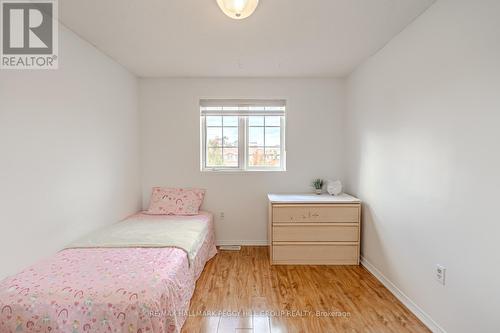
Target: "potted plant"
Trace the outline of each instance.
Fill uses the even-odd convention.
[[[324,182],[323,180],[318,178],[318,179],[313,180],[312,185],[314,187],[315,191],[315,193],[319,195],[320,194],[322,193],[322,188],[324,184]]]

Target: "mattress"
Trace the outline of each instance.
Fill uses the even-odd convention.
[[[11,277],[0,282],[0,332],[122,332],[145,333],[179,332],[188,315],[189,305],[196,283],[207,261],[216,254],[213,220],[211,214],[203,212],[195,217],[208,224],[208,231],[199,250],[190,265],[186,252],[181,249],[169,247],[139,248],[86,248],[66,249],[46,260],[40,262]],[[151,220],[165,218],[143,214],[137,214],[131,218]],[[172,220],[177,221],[187,217],[171,216]]]

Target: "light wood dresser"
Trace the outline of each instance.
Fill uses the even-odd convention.
[[[360,200],[347,194],[342,194],[337,196],[309,194],[269,194],[269,221],[268,238],[271,264],[284,265],[288,264],[303,265],[358,265],[360,248],[360,226],[361,204]]]

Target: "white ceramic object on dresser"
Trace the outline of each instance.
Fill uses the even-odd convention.
[[[338,196],[307,194],[269,194],[269,221],[268,236],[271,264],[334,265],[340,264],[345,265],[359,265],[360,233],[360,224],[361,204],[360,200],[347,194],[342,194]]]
[[[328,181],[327,186],[327,192],[331,195],[338,195],[342,193],[342,182],[339,180],[335,180],[333,181]]]

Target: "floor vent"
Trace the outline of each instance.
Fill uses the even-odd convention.
[[[241,250],[241,246],[239,245],[223,245],[219,246],[219,249],[225,251],[239,251]]]

